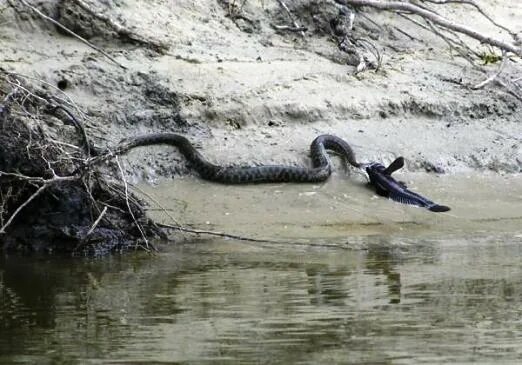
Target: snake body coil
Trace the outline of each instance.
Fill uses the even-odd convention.
[[[120,146],[120,152],[125,152],[135,147],[160,144],[166,144],[176,146],[201,177],[206,180],[229,184],[263,183],[278,182],[318,182],[326,180],[331,174],[332,166],[326,150],[331,150],[341,155],[354,167],[360,167],[356,160],[355,155],[348,143],[340,138],[330,135],[322,135],[313,140],[310,148],[312,163],[312,168],[304,167],[277,165],[245,166],[218,166],[207,161],[184,136],[170,133],[163,133],[159,134],[152,134],[135,137],[127,140]]]

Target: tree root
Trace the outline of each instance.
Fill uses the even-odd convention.
[[[144,203],[129,191],[124,175],[117,177],[110,176],[99,164],[87,163],[92,159],[89,148],[85,149],[82,144],[90,145],[87,134],[80,121],[69,111],[61,115],[65,125],[73,118],[80,128],[76,127],[76,133],[67,133],[67,129],[50,128],[48,120],[61,116],[55,113],[57,107],[49,101],[56,100],[55,96],[15,75],[1,70],[0,78],[0,107],[0,249],[9,250],[57,252],[80,254],[102,254],[113,251],[139,247],[149,251],[155,249],[149,240],[154,237],[165,237],[164,233],[146,216]],[[60,110],[68,110],[65,105],[59,104]]]
[[[466,36],[479,42],[484,45],[498,49],[502,55],[494,58],[502,61],[497,71],[482,82],[467,86],[473,90],[479,89],[489,84],[496,83],[515,98],[522,101],[522,88],[508,76],[502,74],[507,69],[506,65],[511,55],[518,58],[522,57],[522,43],[520,39],[520,35],[494,20],[484,9],[473,0],[419,0],[415,2],[383,0],[334,0],[336,4],[343,6],[365,7],[372,7],[380,10],[391,11],[411,21],[441,38],[449,45],[450,49],[454,49],[480,73],[488,74],[484,66],[490,62],[487,54],[481,54],[469,44],[461,39],[460,35]],[[481,33],[469,26],[455,22],[441,15],[429,5],[444,5],[451,4],[471,5],[485,18],[503,32],[507,33],[511,37],[512,42],[504,41],[491,35]],[[416,15],[420,20],[412,19]],[[478,63],[483,60],[483,64]]]

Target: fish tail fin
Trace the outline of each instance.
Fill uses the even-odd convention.
[[[450,210],[450,207],[449,207],[442,205],[434,204],[427,207],[430,211],[435,212],[446,212]]]

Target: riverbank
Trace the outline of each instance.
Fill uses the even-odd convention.
[[[522,168],[520,101],[493,83],[479,90],[470,89],[486,77],[450,51],[443,40],[403,19],[366,9],[364,13],[357,13],[354,31],[375,43],[383,57],[380,69],[357,73],[352,55],[340,51],[332,34],[331,22],[337,15],[337,8],[305,2],[301,5],[289,4],[294,17],[307,28],[305,35],[278,30],[274,25],[289,22],[277,2],[247,1],[241,9],[226,1],[179,1],[175,3],[159,1],[112,0],[92,5],[95,13],[86,11],[79,2],[53,1],[31,4],[109,54],[114,61],[63,31],[21,3],[4,8],[0,13],[2,51],[0,67],[7,72],[23,75],[25,80],[71,103],[89,138],[98,147],[114,146],[120,139],[145,133],[174,132],[187,135],[210,160],[224,164],[308,164],[308,145],[317,134],[329,133],[340,136],[354,146],[359,160],[389,162],[401,154],[407,159],[406,171],[445,174],[461,174],[490,172],[498,174],[519,174]],[[177,180],[190,172],[183,158],[174,148],[161,146],[134,150],[120,162],[129,183],[154,182],[164,178]],[[517,28],[521,4],[497,5],[492,1],[483,5],[507,26]],[[494,31],[480,16],[450,6],[447,13],[454,18],[465,16],[481,31]],[[58,123],[50,127],[60,136],[67,128]],[[514,59],[509,63],[510,70],[520,70],[520,60]],[[99,13],[106,14],[110,21],[100,21]],[[113,26],[117,23],[129,32],[122,32]],[[499,65],[493,64],[488,68],[493,74]]]
[[[460,78],[465,85],[479,82],[483,76],[477,73],[464,61],[450,55],[444,42],[420,29],[417,42],[397,34],[396,27],[413,31],[412,26],[370,10],[370,17],[387,28],[375,35],[384,57],[380,71],[354,74],[354,66],[347,65],[348,57],[340,52],[327,33],[327,17],[332,15],[324,10],[295,8],[302,22],[315,19],[305,39],[295,34],[280,33],[269,26],[282,15],[278,4],[250,2],[242,9],[244,15],[259,25],[245,28],[235,23],[229,15],[229,9],[220,2],[180,1],[174,6],[158,1],[142,4],[128,0],[107,2],[113,6],[96,5],[137,32],[169,45],[169,49],[162,54],[126,42],[93,26],[91,41],[111,54],[128,69],[123,69],[76,39],[59,33],[53,26],[26,10],[23,18],[9,8],[3,11],[2,34],[3,50],[0,63],[4,69],[36,77],[55,85],[63,81],[64,91],[87,114],[86,129],[99,145],[114,143],[123,137],[149,132],[168,131],[184,132],[201,145],[210,157],[222,162],[243,163],[302,162],[308,145],[316,134],[331,133],[339,135],[357,146],[362,160],[387,159],[397,155],[405,156],[410,170],[431,170],[451,172],[463,169],[485,169],[501,172],[521,172],[519,102],[494,85],[475,91],[454,82]],[[143,178],[168,175],[176,170],[170,152],[162,148],[162,153],[145,151],[130,160],[129,171]],[[82,13],[71,4],[50,1],[43,8],[69,24]],[[515,24],[519,4],[499,7],[487,7],[508,26]],[[362,16],[355,25],[367,26]],[[77,23],[78,33],[89,33]],[[487,29],[487,23],[477,23],[477,27]]]

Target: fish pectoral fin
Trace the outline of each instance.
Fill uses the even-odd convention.
[[[404,167],[404,158],[401,156],[397,158],[384,170],[384,174],[392,176],[391,175],[392,173]]]
[[[389,191],[383,188],[379,185],[378,184],[374,186],[376,187],[375,188],[376,192],[379,196],[388,197],[390,193],[389,192]]]

